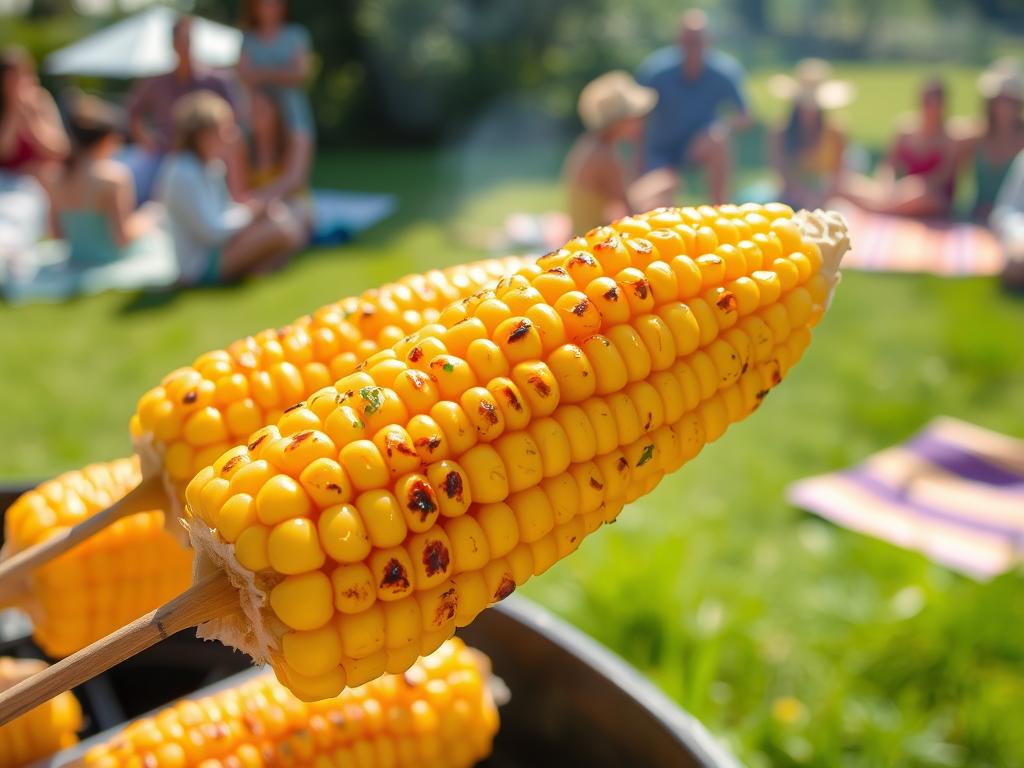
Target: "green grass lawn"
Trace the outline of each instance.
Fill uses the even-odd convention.
[[[584,545],[578,553],[523,590],[625,656],[706,724],[752,766],[1024,766],[1024,644],[1024,580],[1020,571],[981,586],[932,565],[921,557],[831,526],[785,505],[782,490],[794,479],[849,464],[912,433],[936,414],[949,414],[1024,437],[1024,302],[1001,293],[994,280],[957,280],[849,273],[804,360],[760,410]],[[317,176],[337,187],[398,191],[401,213],[347,247],[308,253],[280,274],[234,287],[156,297],[109,295],[58,306],[0,307],[0,403],[0,478],[37,477],[129,452],[126,424],[137,397],[166,371],[246,333],[288,321],[311,308],[406,272],[478,257],[465,235],[497,224],[508,210],[542,210],[558,205],[558,151],[504,152],[349,152],[324,158]],[[863,67],[843,71],[856,79],[869,113],[851,110],[847,121],[857,139],[877,147],[922,71]],[[954,102],[962,112],[972,108],[972,72],[953,72]],[[765,101],[761,79],[753,90],[758,103]]]

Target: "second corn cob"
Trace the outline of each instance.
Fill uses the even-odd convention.
[[[576,548],[582,539],[723,433],[728,425],[753,411],[801,355],[829,300],[848,241],[841,217],[823,212],[795,214],[784,205],[662,209],[594,230],[488,290],[451,306],[433,324],[371,357],[358,370],[285,411],[280,420],[224,454],[195,477],[186,491],[201,573],[223,568],[239,589],[241,613],[205,624],[202,631],[270,662],[281,680],[303,699],[319,699],[409,666],[492,603]]]
[[[269,768],[276,766],[327,768],[366,768],[373,766],[400,768],[468,768],[488,756],[498,725],[498,713],[489,688],[489,664],[486,657],[453,639],[402,675],[384,677],[338,697],[307,705],[295,698],[270,675],[262,675],[241,685],[199,700],[185,700],[130,725],[111,742],[91,749],[80,763],[91,768],[185,768]]]
[[[32,617],[36,642],[49,656],[64,657],[162,604],[186,588],[191,580],[192,552],[181,547],[165,528],[163,511],[140,512],[121,519],[77,547],[41,567],[30,575],[26,592],[13,603]],[[20,496],[4,514],[4,558],[41,542],[63,528],[73,526],[121,498],[141,481],[137,458],[129,458],[93,465],[57,477]]]
[[[7,724],[0,726],[0,768],[19,768],[77,743],[77,733],[83,726],[81,707],[71,692],[65,692]],[[46,663],[35,660],[0,657],[0,691],[44,668]]]

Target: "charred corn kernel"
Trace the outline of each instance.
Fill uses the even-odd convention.
[[[18,768],[77,744],[77,732],[83,728],[83,719],[80,705],[71,692],[65,692],[23,715],[0,727],[0,768]],[[46,668],[46,663],[35,660],[0,657],[0,692]]]
[[[652,227],[641,237],[610,227],[599,228],[516,274],[441,311],[433,323],[371,356],[356,370],[321,390],[192,482],[187,499],[208,526],[195,529],[219,546],[201,548],[233,569],[231,534],[267,527],[267,569],[254,574],[255,589],[270,596],[270,609],[244,606],[261,644],[250,649],[270,661],[286,683],[307,699],[343,684],[355,686],[430,651],[483,608],[576,549],[580,541],[723,433],[728,425],[751,412],[801,355],[829,294],[843,240],[842,224],[831,218],[802,215],[800,227],[788,228],[793,215],[776,208],[669,209],[632,218]],[[291,661],[281,655],[287,631],[316,633],[309,660]],[[232,518],[227,500],[240,492],[254,498],[257,517]],[[831,243],[819,261],[807,255],[816,240]],[[329,624],[339,640],[340,658],[324,631]],[[202,629],[212,637],[228,629],[213,622]],[[239,462],[230,479],[217,473],[231,462]],[[294,462],[285,457],[288,444],[297,440]],[[145,404],[147,420],[157,410],[152,397]],[[301,641],[289,640],[292,656],[300,655]],[[227,508],[227,537],[217,526]],[[268,476],[260,461],[278,470]]]
[[[32,617],[36,642],[52,657],[67,656],[168,600],[187,587],[191,580],[192,554],[165,531],[163,512],[139,512],[116,522],[77,547],[32,572],[26,597],[17,604]],[[121,459],[72,471],[46,482],[19,497],[5,513],[3,557],[7,557],[43,541],[70,526],[79,523],[118,500],[141,481],[137,459]],[[202,487],[194,489],[196,498],[222,508],[228,499],[224,492],[228,483],[214,476],[211,468]]]
[[[234,543],[234,553],[240,565],[244,568],[255,573],[270,568],[269,554],[267,548],[268,544],[269,532],[267,528],[257,525],[247,528],[241,532]]]
[[[317,702],[304,704],[268,673],[249,678],[202,699],[181,701],[127,726],[109,742],[90,748],[80,762],[86,768],[126,768],[137,766],[224,768],[259,768],[270,765],[335,766],[388,766],[406,768],[427,764],[441,768],[468,768],[488,756],[498,725],[498,713],[489,688],[489,664],[487,658],[452,639],[424,660],[413,659],[405,675],[388,675]],[[288,684],[315,694],[345,685],[345,675],[306,673],[314,659],[324,663],[333,653],[325,630],[291,634],[288,643],[298,667],[288,663]],[[81,722],[76,710],[58,713],[53,723]],[[353,670],[367,677],[376,670]],[[66,744],[54,737],[55,749]],[[3,766],[22,764],[20,759]]]
[[[353,563],[339,566],[333,570],[330,577],[334,593],[334,604],[339,613],[357,613],[371,606],[375,600],[376,592],[373,575],[368,567],[362,563]]]
[[[383,601],[397,600],[412,593],[416,588],[414,564],[409,554],[402,546],[374,550],[368,562],[372,582],[375,586],[377,597]]]

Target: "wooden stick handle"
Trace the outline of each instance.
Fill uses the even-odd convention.
[[[0,694],[0,726],[59,694],[81,684],[175,633],[239,609],[238,591],[230,583],[225,573],[218,572],[198,583],[171,601],[100,640],[10,688]]]
[[[159,477],[152,477],[143,481],[116,503],[75,525],[65,529],[44,541],[19,552],[0,562],[0,604],[13,605],[28,590],[28,578],[34,570],[69,550],[123,517],[136,513],[166,507],[166,497]]]

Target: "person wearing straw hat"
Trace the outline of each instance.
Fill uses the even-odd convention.
[[[975,179],[975,196],[973,211],[974,217],[983,222],[992,211],[999,191],[1017,154],[1024,149],[1024,116],[1021,109],[1024,104],[1024,78],[1019,61],[1009,57],[998,60],[982,73],[978,80],[978,89],[984,101],[984,117],[968,137],[967,142]]]
[[[924,82],[920,91],[920,109],[918,113],[901,119],[900,130],[887,155],[874,177],[847,175],[839,195],[871,212],[926,218],[945,218],[951,214],[954,198],[957,145],[946,123],[946,87],[940,79],[932,78]]]
[[[563,175],[566,184],[568,211],[574,232],[583,233],[605,222],[627,215],[640,201],[632,198],[628,175],[618,152],[621,144],[637,146],[642,136],[644,120],[656,104],[658,96],[654,90],[638,85],[631,75],[624,71],[612,71],[597,78],[583,89],[578,99],[578,113],[586,132],[576,141],[565,161]],[[645,187],[652,187],[649,181],[645,181]],[[672,189],[670,181],[665,191]]]
[[[838,192],[842,176],[846,135],[831,113],[850,104],[854,95],[852,83],[832,78],[831,65],[820,59],[805,59],[797,64],[793,75],[780,74],[769,79],[769,89],[776,98],[793,104],[787,121],[770,136],[770,156],[782,182],[778,196],[794,207],[813,209],[823,206],[828,199]]]

